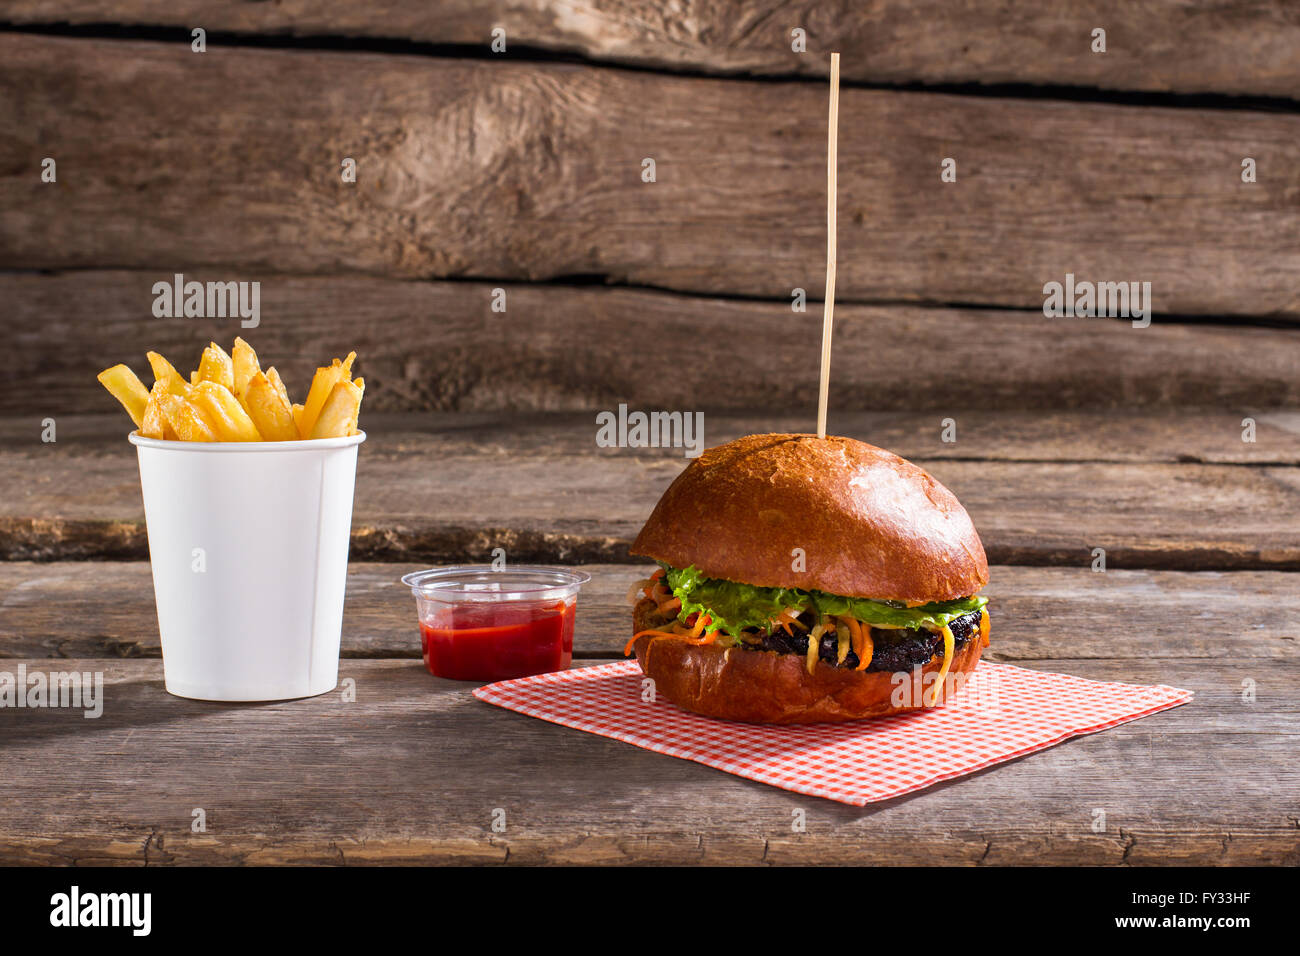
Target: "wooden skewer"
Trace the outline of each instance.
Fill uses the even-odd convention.
[[[832,342],[834,296],[836,270],[836,234],[837,152],[838,102],[839,94],[839,53],[832,53],[831,57],[828,135],[827,248],[826,283],[824,307],[817,436],[825,438]]]

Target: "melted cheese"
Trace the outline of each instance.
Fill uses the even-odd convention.
[[[821,636],[826,630],[822,624],[819,624],[812,629],[809,635],[806,656],[806,669],[811,676],[815,671],[815,666],[819,657],[820,642]]]
[[[942,664],[932,690],[929,706],[937,706],[950,666],[954,652],[955,640],[950,627],[944,626],[941,631],[944,645],[944,656]]]

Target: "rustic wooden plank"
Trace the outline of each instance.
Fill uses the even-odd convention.
[[[1087,411],[952,409],[952,416],[934,412],[854,412],[834,409],[828,419],[832,431],[869,441],[909,459],[1032,462],[1187,463],[1262,465],[1300,465],[1300,412],[1284,409],[1257,411],[1244,406],[1238,410],[1188,409]],[[438,458],[445,455],[495,458],[549,454],[652,460],[681,457],[681,451],[654,447],[599,448],[594,445],[597,411],[528,413],[514,412],[378,412],[366,406],[362,422],[369,435],[367,451]],[[705,411],[704,441],[709,447],[749,434],[768,432],[806,433],[813,425],[813,403],[807,413]],[[98,456],[119,454],[128,421],[120,411],[103,411],[90,415],[57,415],[57,441],[76,447],[77,453]],[[0,446],[32,456],[49,452],[40,439],[46,410],[34,409],[35,414],[0,416]],[[1243,441],[1243,417],[1255,421],[1255,442]],[[96,405],[117,407],[96,382]],[[955,441],[943,440],[947,416],[955,422]]]
[[[1284,0],[1199,4],[1165,0],[1125,6],[1121,14],[1104,0],[1018,0],[1012,3],[955,5],[937,0],[840,0],[811,7],[795,2],[665,4],[632,0],[588,0],[578,10],[566,4],[443,0],[434,18],[418,0],[394,0],[357,4],[334,0],[288,0],[272,4],[228,4],[199,0],[13,0],[5,6],[4,19],[15,24],[116,24],[205,28],[243,33],[384,38],[487,47],[493,26],[505,27],[509,45],[580,54],[599,60],[711,72],[771,75],[825,75],[827,50],[842,51],[845,81],[951,83],[1043,83],[1131,90],[1268,94],[1294,98],[1300,77],[1293,51],[1300,41],[1300,28]],[[1108,30],[1105,55],[1091,53],[1091,32],[1098,25]],[[791,30],[799,26],[807,32],[806,56],[792,52]]]
[[[820,289],[824,265],[824,153],[825,89],[818,83],[749,83],[577,66],[240,48],[195,55],[186,43],[115,42],[0,34],[0,124],[14,132],[0,146],[0,257],[16,269],[135,267],[169,274],[211,267],[247,282],[271,272],[508,279],[595,275],[614,282],[789,300],[792,288]],[[1300,115],[972,97],[850,88],[842,93],[838,295],[845,301],[917,300],[1042,308],[1044,283],[1066,279],[1150,282],[1157,314],[1296,314],[1300,229],[1290,198],[1300,189]],[[58,184],[40,182],[41,160],[53,153],[61,165]],[[1248,155],[1259,163],[1259,182],[1242,184],[1240,163]],[[340,182],[342,158],[358,159],[358,183]],[[958,183],[939,181],[944,157],[958,160]],[[657,160],[656,183],[640,179],[646,157]]]
[[[940,460],[917,460],[964,501],[994,563],[1087,566],[1094,548],[1106,548],[1109,566],[1181,570],[1300,569],[1300,469],[1290,466]],[[503,443],[493,452],[414,454],[400,442],[377,438],[362,450],[358,473],[352,545],[354,558],[400,561],[484,561],[494,547],[504,547],[512,560],[626,561],[626,549],[663,491],[685,464],[678,449],[661,449],[659,456],[624,455],[597,448],[583,454]],[[137,558],[147,555],[135,458],[123,439],[117,448],[100,444],[83,450],[69,441],[0,450],[0,481],[13,492],[0,501],[0,553],[6,559],[90,557]]]
[[[25,412],[47,416],[108,408],[95,374],[111,363],[127,362],[149,381],[143,351],[157,348],[188,370],[209,340],[247,336],[300,396],[318,363],[355,348],[367,383],[367,410],[585,409],[646,406],[780,411],[815,409],[820,341],[820,309],[796,315],[783,303],[717,299],[624,289],[506,285],[506,313],[491,311],[493,284],[278,277],[262,279],[262,325],[242,330],[238,320],[155,319],[150,287],[159,272],[90,272],[55,275],[0,274],[0,300],[10,304],[10,367],[22,372],[0,383],[0,413]],[[1054,319],[1020,311],[848,305],[837,308],[831,410],[931,410],[964,419],[968,409],[1112,408],[1130,422],[1134,412],[1174,405],[1300,407],[1300,336],[1294,329],[1155,322],[1147,329],[1102,320]],[[185,272],[197,281],[220,280],[221,272]],[[1050,438],[1054,419],[1046,418],[1037,430]],[[1141,439],[1170,447],[1147,429]]]
[[[1087,568],[993,567],[986,593],[992,601],[993,640],[986,655],[1000,661],[1100,659],[1123,660],[1215,658],[1239,662],[1243,669],[1260,667],[1264,661],[1294,660],[1300,653],[1300,575],[1283,572],[1175,572],[1110,570],[1101,575]],[[0,658],[152,658],[160,655],[151,576],[147,562],[1,562],[0,567]],[[418,658],[420,650],[412,599],[398,580],[417,564],[353,562],[349,569],[342,652],[346,658]],[[650,569],[648,565],[585,565],[593,580],[581,592],[574,645],[578,657],[617,657],[629,635],[630,611],[626,592]]]
[[[469,685],[431,679],[415,661],[345,661],[342,674],[355,680],[355,702],[333,693],[309,700],[265,705],[213,705],[166,696],[159,661],[61,661],[59,667],[103,671],[105,708],[96,721],[67,710],[0,709],[7,800],[0,802],[0,863],[27,863],[638,863],[993,864],[1291,864],[1300,862],[1296,809],[1300,772],[1293,757],[1300,733],[1300,707],[1291,691],[1300,675],[1296,662],[1272,662],[1258,672],[1225,662],[1129,660],[1025,663],[1099,679],[1168,683],[1196,691],[1194,703],[909,796],[862,809],[796,795],[683,761],[491,707],[470,697]],[[1259,678],[1258,700],[1241,701],[1242,675]],[[190,831],[195,807],[206,810],[207,833]],[[805,810],[807,833],[792,833],[792,810]],[[495,808],[506,810],[506,832],[490,831]],[[1106,813],[1106,832],[1091,831],[1099,807]]]

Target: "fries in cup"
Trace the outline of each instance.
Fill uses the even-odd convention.
[[[188,389],[189,385],[171,363],[159,353],[151,351],[147,354],[155,379],[155,386],[161,383],[168,391],[174,394],[185,394]]]
[[[236,396],[242,399],[250,381],[260,368],[257,354],[249,344],[241,338],[236,337],[232,351],[232,365],[233,383],[232,390]]]
[[[336,383],[330,393],[314,425],[310,437],[314,439],[319,438],[344,437],[356,433],[356,424],[364,389],[364,380],[359,378],[354,383],[344,379]]]
[[[221,441],[261,441],[262,437],[249,415],[228,387],[206,380],[195,386],[192,400],[198,407]]]
[[[257,353],[245,340],[236,338],[231,354],[214,342],[203,350],[198,369],[187,380],[161,353],[146,353],[154,376],[154,386],[148,390],[129,367],[119,364],[99,373],[99,380],[127,411],[143,438],[194,442],[235,442],[288,441],[355,436],[365,381],[349,379],[356,352],[317,370],[303,404],[295,404],[274,366],[262,371]]]
[[[290,399],[286,388],[275,367],[271,366],[266,371],[266,377],[270,383],[280,395],[285,403],[292,408],[293,404]]]
[[[292,408],[285,395],[280,392],[267,374],[259,370],[250,378],[243,396],[243,404],[258,431],[267,441],[299,440],[300,436],[292,412]]]
[[[140,434],[144,437],[158,439],[175,438],[174,432],[169,436],[169,429],[162,411],[161,398],[168,393],[162,382],[156,382],[153,388],[150,392],[139,429]]]
[[[313,437],[316,421],[336,385],[349,379],[351,367],[355,358],[354,351],[342,362],[335,358],[331,366],[318,368],[313,379],[301,416],[297,419],[299,427],[300,436],[305,439]]]
[[[203,352],[198,371],[198,382],[213,382],[223,386],[228,390],[233,388],[233,363],[231,357],[213,341]]]
[[[132,370],[125,365],[119,364],[103,371],[98,375],[98,379],[113,396],[121,403],[137,426],[141,425],[150,393]]]
[[[171,427],[179,440],[193,442],[213,442],[218,440],[214,430],[208,423],[198,408],[184,397],[168,393],[161,398],[162,413],[167,425]]]

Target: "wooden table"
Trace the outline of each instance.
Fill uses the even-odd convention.
[[[516,419],[376,415],[361,458],[340,678],[355,681],[355,702],[338,691],[307,700],[247,706],[186,701],[165,694],[134,463],[118,421],[104,416],[72,422],[57,451],[9,419],[0,473],[13,492],[0,506],[11,559],[0,566],[0,670],[101,670],[106,683],[104,715],[89,721],[78,711],[0,709],[0,752],[8,785],[0,809],[0,861],[44,863],[619,862],[686,863],[1293,863],[1300,860],[1300,804],[1297,544],[1300,540],[1300,439],[1293,416],[1262,416],[1257,444],[1242,444],[1231,414],[1178,413],[1162,417],[1071,414],[1035,417],[1032,429],[1014,413],[971,414],[958,447],[945,450],[914,415],[842,415],[834,430],[875,439],[910,454],[963,497],[991,553],[992,659],[1098,679],[1173,684],[1196,692],[1191,704],[864,810],[794,794],[493,707],[472,698],[469,685],[430,678],[420,663],[412,600],[397,578],[432,561],[482,559],[500,545],[516,560],[580,561],[594,576],[579,605],[575,667],[616,658],[630,627],[625,592],[643,566],[614,561],[683,460],[666,451],[597,450],[592,421],[563,415]],[[749,417],[706,416],[710,442],[756,427]],[[1239,570],[1188,571],[1211,555]],[[1091,571],[1093,546],[1109,549],[1106,573]],[[191,832],[194,809],[205,810],[207,832]],[[792,832],[794,810],[806,811],[807,832]],[[505,810],[506,831],[491,828],[496,809]],[[1092,830],[1098,809],[1105,811],[1105,832]],[[109,552],[124,560],[80,560]]]

